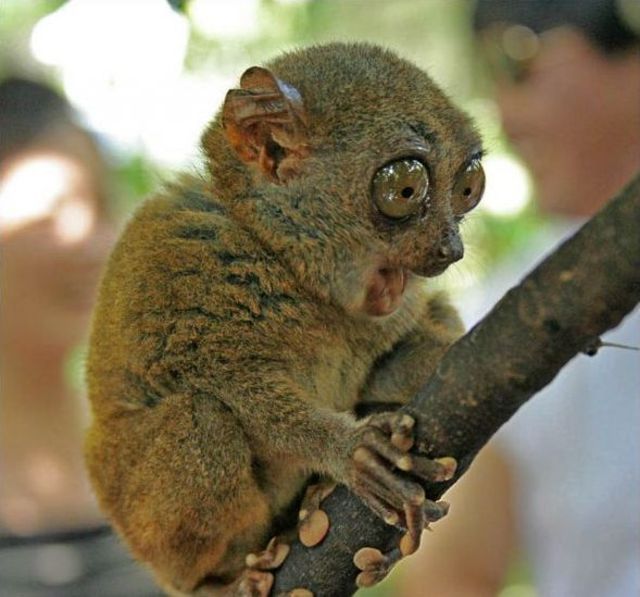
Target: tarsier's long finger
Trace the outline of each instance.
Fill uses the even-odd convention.
[[[402,470],[407,471],[411,470],[413,466],[412,457],[404,451],[393,445],[390,441],[389,437],[380,429],[370,426],[362,433],[360,445],[365,447],[378,454],[394,466]]]
[[[353,458],[357,468],[368,477],[375,481],[389,492],[388,495],[391,499],[391,503],[402,508],[405,502],[421,505],[425,499],[425,494],[423,488],[418,484],[393,473],[379,458],[376,454],[366,447],[358,447],[354,453]],[[392,499],[394,495],[396,499]]]
[[[401,470],[414,474],[425,481],[434,482],[439,482],[451,479],[455,472],[457,464],[454,458],[450,457],[431,459],[422,455],[407,453],[413,444],[413,431],[415,420],[409,415],[402,413],[387,413],[371,417],[367,424],[367,428],[362,434],[361,445],[369,448]]]
[[[454,476],[457,467],[457,463],[455,459],[451,457],[444,457],[435,459],[431,459],[425,456],[419,455],[407,455],[411,460],[411,464],[410,468],[402,470],[407,470],[418,477],[426,481],[433,482],[441,482],[449,480]]]
[[[402,557],[415,553],[418,549],[420,545],[422,530],[428,529],[430,523],[439,520],[446,515],[449,509],[449,504],[444,501],[435,502],[431,500],[425,500],[424,504],[420,507],[409,504],[405,505],[405,513],[406,527],[407,531],[400,540],[399,547]]]
[[[389,525],[398,526],[404,523],[401,514],[402,510],[395,507],[390,504],[378,494],[382,493],[375,483],[366,478],[363,482],[357,482],[353,488],[359,497],[367,504],[369,508]]]
[[[393,524],[399,527],[405,528],[405,523],[404,512],[407,499],[396,490],[390,487],[383,482],[369,475],[363,474],[360,481],[357,486],[363,489],[359,494],[371,495],[381,502],[391,511],[395,513],[395,516],[387,516],[383,519],[390,524]],[[420,500],[419,492],[415,492],[419,497],[414,499]]]
[[[421,535],[425,525],[425,517],[422,503],[419,505],[407,503],[406,502],[404,512],[407,531],[400,541],[400,551],[403,557],[414,553],[419,548]]]

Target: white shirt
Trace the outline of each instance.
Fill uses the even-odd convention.
[[[498,433],[493,440],[511,462],[516,481],[518,525],[533,571],[535,583],[541,597],[640,597],[640,352],[602,347],[595,357],[580,355],[567,364],[552,383],[530,399]],[[483,285],[481,298],[472,296],[467,302],[476,308],[461,309],[469,324],[475,323],[508,289],[514,285],[566,236],[578,226],[551,226],[534,239],[523,252],[503,267]],[[619,327],[603,336],[602,340],[640,347],[640,309],[636,308]]]

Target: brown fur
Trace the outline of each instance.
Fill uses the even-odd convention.
[[[312,473],[323,473],[347,483],[345,468],[353,449],[354,407],[363,400],[400,403],[410,399],[448,345],[460,332],[459,320],[443,299],[429,296],[418,278],[410,280],[399,310],[386,317],[370,317],[359,311],[368,274],[382,262],[416,271],[428,267],[444,235],[457,232],[449,201],[453,181],[480,143],[467,118],[454,108],[422,70],[375,46],[332,44],[287,54],[268,65],[272,74],[300,91],[305,108],[305,140],[298,139],[279,182],[264,175],[266,166],[234,151],[239,138],[228,139],[219,114],[202,138],[210,173],[202,179],[185,177],[145,203],[136,213],[114,250],[103,282],[94,321],[87,371],[94,419],[87,441],[87,462],[101,505],[138,558],[150,564],[163,585],[177,592],[191,593],[206,579],[227,583],[242,571],[245,555],[264,547]],[[418,156],[428,164],[431,184],[429,213],[408,223],[389,224],[371,207],[370,186],[375,171],[394,158],[414,155],[418,144],[429,148]]]

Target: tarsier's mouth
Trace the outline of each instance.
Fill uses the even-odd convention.
[[[408,281],[411,277],[434,277],[440,275],[447,269],[449,264],[435,264],[417,271],[401,267],[382,267],[376,270],[370,278],[367,286],[364,310],[369,316],[384,316],[392,314],[401,304]]]
[[[401,302],[402,298],[410,272],[402,268],[385,268],[377,269],[369,281],[365,301],[365,310],[367,314],[374,316],[382,316],[391,314],[397,309]]]

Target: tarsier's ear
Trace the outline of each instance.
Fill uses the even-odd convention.
[[[253,67],[245,71],[240,80],[241,89],[231,89],[226,96],[223,109],[223,125],[230,143],[244,161],[256,163],[262,172],[276,182],[283,182],[295,175],[296,167],[308,153],[306,115],[302,97],[296,88],[278,79],[267,68]]]

